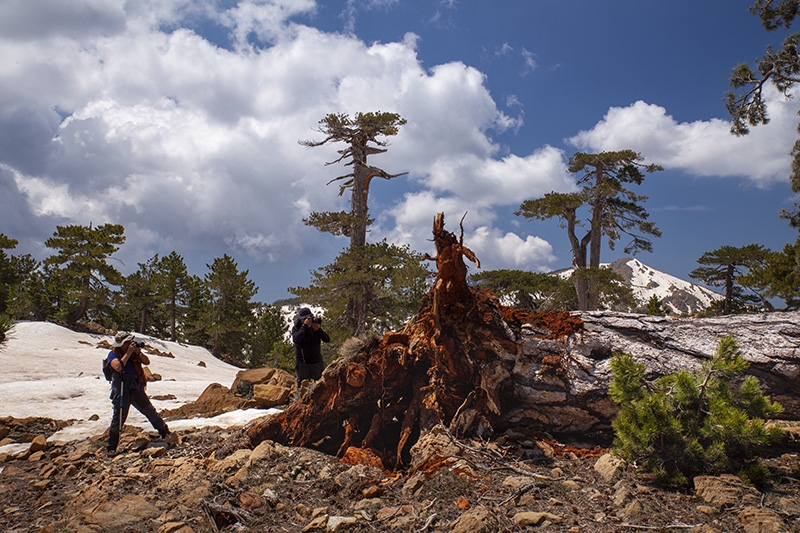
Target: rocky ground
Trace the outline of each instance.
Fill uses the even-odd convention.
[[[0,530],[10,533],[49,532],[135,532],[140,533],[384,531],[477,533],[535,531],[608,532],[644,530],[660,531],[743,532],[800,532],[800,443],[789,440],[765,459],[771,473],[769,484],[759,489],[745,486],[736,476],[700,477],[685,491],[664,490],[654,486],[646,475],[612,457],[602,446],[568,445],[545,437],[510,433],[490,442],[454,441],[441,429],[421,438],[412,451],[412,467],[405,473],[389,473],[365,464],[349,464],[311,450],[264,442],[253,450],[246,447],[243,429],[203,429],[180,433],[180,444],[172,448],[154,439],[154,434],[126,427],[117,457],[105,457],[103,436],[66,445],[48,444],[45,439],[62,424],[48,419],[6,419],[0,419],[2,442],[30,443],[14,454],[0,454]]]

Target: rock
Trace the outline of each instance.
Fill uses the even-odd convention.
[[[268,408],[286,404],[292,396],[293,389],[288,388],[275,385],[263,384],[255,384],[253,387],[253,399],[259,408]]]
[[[410,448],[411,458],[411,470],[416,469],[428,461],[447,457],[454,457],[460,455],[460,449],[447,435],[440,426],[436,426],[430,431],[421,436],[414,445]]]
[[[535,483],[534,477],[524,476],[508,476],[502,481],[502,486],[511,488],[511,489],[515,490],[527,485]]]
[[[786,497],[781,497],[777,505],[777,509],[789,515],[796,516],[800,516],[800,499],[796,498]]]
[[[254,393],[254,387],[259,384],[276,386],[290,389],[294,392],[295,384],[295,378],[290,374],[283,370],[270,367],[264,367],[239,371],[231,387],[231,393],[237,396],[248,398],[252,398]]]
[[[302,530],[303,533],[316,530],[322,530],[326,529],[328,520],[328,515],[321,515],[312,519]]]
[[[231,394],[229,389],[218,383],[211,383],[203,392],[195,402],[188,403],[176,409],[166,410],[161,414],[165,419],[169,420],[181,418],[191,418],[199,416],[207,417],[211,417],[239,409],[244,409],[255,406],[255,402],[242,398],[237,397]]]
[[[787,531],[786,525],[779,514],[769,509],[754,507],[747,507],[739,513],[739,519],[745,533],[781,533]]]
[[[484,506],[478,506],[467,511],[463,514],[451,524],[451,533],[496,533],[499,529],[499,521],[493,510]]]
[[[45,437],[41,435],[37,435],[32,441],[29,449],[30,453],[34,453],[44,451],[47,447],[47,442]]]
[[[611,454],[603,454],[597,461],[594,466],[595,471],[597,471],[603,481],[607,483],[611,481],[625,466],[625,461]]]
[[[422,486],[426,479],[425,472],[419,471],[412,475],[403,485],[401,489],[402,494],[409,497],[414,495]]]
[[[638,500],[633,500],[623,509],[622,514],[628,521],[635,522],[639,522],[646,519],[646,512],[645,508],[642,503]]]
[[[796,340],[800,333],[800,311],[767,313],[707,318],[673,318],[602,311],[576,313],[583,322],[583,332],[565,345],[564,341],[543,338],[527,328],[522,328],[517,340],[519,348],[512,370],[514,408],[505,413],[506,427],[530,425],[551,432],[607,431],[619,408],[606,394],[611,376],[610,361],[613,353],[626,353],[647,367],[648,380],[686,369],[696,369],[715,352],[720,338],[728,334],[734,335],[750,365],[747,373],[757,377],[765,393],[783,406],[782,419],[800,420],[800,390],[795,386],[800,374],[800,352]],[[557,374],[546,375],[546,368],[557,368]],[[546,361],[552,361],[559,364],[548,367]]]
[[[719,476],[698,476],[694,478],[695,493],[706,502],[721,507],[729,507],[739,505],[745,492],[745,488],[737,476],[727,474]]]
[[[522,512],[514,515],[513,519],[514,523],[522,527],[533,526],[538,526],[542,524],[546,521],[552,523],[559,523],[563,520],[560,516],[545,512]]]
[[[98,525],[109,530],[122,530],[129,526],[133,526],[157,517],[162,513],[156,508],[139,495],[125,495],[118,501],[108,501],[86,510],[85,523],[92,525]]]
[[[246,491],[238,494],[238,502],[240,508],[246,511],[251,511],[260,507],[264,504],[264,500],[258,495],[251,492]]]
[[[355,517],[333,516],[329,516],[327,523],[327,531],[335,532],[339,531],[343,531],[352,527],[357,523],[357,519]]]
[[[367,465],[355,465],[350,468],[338,474],[334,478],[334,482],[339,486],[345,488],[357,483],[362,483],[366,481],[375,482],[379,481],[384,476],[383,471]]]

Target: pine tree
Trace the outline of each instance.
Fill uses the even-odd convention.
[[[767,303],[769,298],[779,298],[785,301],[785,311],[800,309],[800,266],[798,262],[800,247],[796,244],[786,244],[781,252],[769,252],[763,263],[756,265],[746,274],[738,279],[743,285],[749,287]]]
[[[396,113],[379,112],[358,113],[352,118],[346,114],[329,114],[319,122],[319,132],[326,136],[322,141],[300,140],[300,144],[309,147],[317,147],[332,142],[340,142],[346,144],[345,148],[338,150],[340,157],[325,164],[332,165],[345,161],[345,166],[352,166],[352,172],[333,179],[329,183],[344,180],[340,186],[339,195],[343,195],[348,188],[351,192],[349,212],[313,212],[304,220],[306,224],[334,235],[342,235],[350,237],[350,249],[366,245],[367,228],[372,222],[368,210],[368,202],[369,190],[372,180],[377,177],[389,180],[407,173],[391,174],[380,168],[370,165],[367,160],[368,156],[385,153],[388,141],[383,139],[397,134],[400,127],[406,124],[406,120]],[[363,321],[367,314],[366,309],[368,302],[360,298],[356,292],[348,297],[347,321],[352,324],[354,335],[362,335],[367,325]]]
[[[0,315],[6,314],[8,308],[11,292],[14,286],[20,282],[17,275],[17,272],[12,263],[12,259],[5,251],[17,247],[18,241],[10,238],[4,234],[0,232]]]
[[[572,265],[578,274],[574,280],[580,310],[597,310],[599,303],[599,293],[592,283],[595,273],[581,271],[585,269],[599,269],[602,238],[606,237],[609,248],[613,250],[616,242],[625,234],[632,238],[623,251],[627,254],[633,254],[639,250],[652,251],[652,244],[648,237],[662,235],[653,222],[647,222],[649,215],[640,204],[648,198],[634,193],[626,187],[627,183],[640,185],[647,173],[662,170],[660,166],[642,164],[642,156],[631,150],[595,154],[577,153],[570,159],[569,172],[579,175],[576,184],[583,187],[576,193],[547,193],[544,197],[523,202],[516,214],[529,219],[544,220],[555,218],[561,219],[567,231],[572,253]],[[579,209],[587,205],[588,215],[585,221],[580,220]],[[578,228],[585,223],[589,227],[584,235],[578,237]]]
[[[645,314],[653,316],[665,316],[670,313],[664,306],[662,301],[654,293],[648,300],[645,307]]]
[[[390,174],[382,169],[369,165],[367,161],[368,156],[385,153],[388,142],[380,138],[397,135],[400,127],[406,124],[406,120],[395,113],[375,112],[357,113],[353,118],[346,114],[329,114],[319,122],[319,132],[325,134],[326,138],[320,141],[303,140],[299,144],[309,147],[317,147],[332,142],[346,143],[347,147],[338,151],[340,157],[326,164],[331,165],[346,161],[345,166],[352,166],[352,172],[333,179],[329,183],[344,180],[340,187],[339,196],[343,195],[347,189],[351,189],[350,209],[349,213],[313,213],[305,222],[323,231],[338,235],[350,236],[350,246],[360,246],[366,244],[366,229],[369,223],[368,206],[369,187],[373,178],[378,177],[388,180],[405,174]]]
[[[704,253],[697,261],[701,266],[690,272],[689,276],[694,279],[698,279],[711,286],[724,287],[724,293],[725,297],[722,303],[721,314],[743,313],[757,310],[759,302],[768,307],[772,307],[768,300],[757,294],[749,294],[745,292],[746,286],[742,283],[748,279],[744,276],[753,269],[763,267],[771,251],[758,244],[750,244],[742,247],[723,246],[713,251]]]
[[[138,263],[139,269],[125,278],[122,284],[122,301],[125,313],[129,315],[128,323],[134,327],[125,327],[144,334],[157,333],[151,330],[153,315],[158,307],[159,300],[158,295],[158,283],[156,270],[159,259],[158,254],[155,255],[143,263]]]
[[[734,90],[726,94],[726,106],[732,119],[731,132],[736,135],[745,135],[749,133],[750,127],[768,123],[769,119],[764,92],[765,86],[772,85],[787,98],[791,98],[794,86],[800,81],[800,56],[798,52],[799,33],[787,34],[779,50],[768,45],[763,56],[758,59],[755,72],[746,62],[738,65],[733,69],[730,79],[730,85]],[[759,17],[765,30],[772,32],[783,29],[788,31],[800,11],[800,2],[796,0],[756,0],[749,12]],[[793,159],[790,179],[792,192],[800,192],[800,140],[796,140],[791,152]],[[800,214],[795,206],[794,213],[789,216],[800,220]]]
[[[662,482],[683,485],[699,474],[737,473],[755,482],[760,470],[758,455],[779,437],[780,429],[766,427],[765,419],[772,418],[781,412],[781,405],[772,402],[761,392],[757,379],[752,376],[741,377],[748,365],[734,339],[729,336],[721,340],[713,357],[705,362],[696,374],[685,370],[647,383],[645,365],[635,362],[629,354],[616,354],[611,362],[612,378],[608,392],[621,408],[613,424],[615,433],[614,452],[630,462],[635,462],[655,474]]]
[[[179,321],[183,319],[187,309],[186,301],[189,295],[191,279],[183,258],[173,250],[169,255],[162,257],[156,267],[156,272],[158,284],[160,313],[168,323],[159,327],[161,332],[168,335],[173,342],[178,340]]]
[[[123,277],[118,270],[108,263],[108,259],[125,241],[123,225],[106,224],[93,228],[91,224],[87,226],[74,225],[66,226],[58,226],[53,236],[45,241],[46,246],[57,250],[56,254],[45,259],[44,264],[58,267],[52,274],[58,277],[58,283],[63,298],[59,305],[61,316],[70,323],[74,323],[82,319],[90,310],[104,305],[107,301],[106,284],[119,285],[122,281]]]
[[[275,362],[276,355],[287,351],[285,347],[290,347],[284,340],[287,326],[280,309],[272,305],[262,304],[255,306],[252,322],[249,331],[247,358],[250,367],[262,367]],[[294,371],[294,359],[292,356],[291,365],[287,370]],[[279,367],[287,365],[274,365]]]
[[[550,311],[574,309],[575,295],[574,286],[566,280],[554,275],[519,270],[499,269],[497,270],[484,270],[470,275],[470,281],[482,288],[487,289],[500,299],[513,301],[515,307],[540,311]]]
[[[359,335],[368,329],[379,333],[400,328],[417,309],[422,297],[427,290],[427,282],[433,275],[423,263],[419,254],[412,252],[408,246],[396,246],[385,241],[348,249],[337,256],[333,263],[312,272],[312,284],[307,287],[290,287],[289,291],[305,302],[322,307],[326,310],[326,329],[334,340],[341,340],[352,335]],[[364,314],[356,316],[351,315],[353,299],[365,302]]]
[[[212,354],[218,357],[224,354],[240,362],[247,343],[249,327],[253,318],[253,304],[251,300],[258,290],[254,283],[248,279],[249,270],[239,272],[237,263],[226,254],[221,258],[215,258],[212,264],[208,265],[209,271],[203,280],[208,289],[210,298],[209,303],[205,310],[203,324],[209,337]]]

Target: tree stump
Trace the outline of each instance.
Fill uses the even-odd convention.
[[[468,284],[465,257],[479,265],[474,253],[463,245],[462,239],[444,229],[444,216],[441,212],[434,219],[433,229],[436,257],[437,278],[432,288],[423,300],[420,311],[398,332],[391,332],[363,347],[352,356],[339,358],[326,369],[321,379],[305,397],[281,413],[249,429],[248,436],[253,447],[264,440],[273,440],[287,445],[307,447],[342,457],[353,447],[365,450],[379,458],[386,469],[400,469],[409,464],[411,447],[425,432],[442,423],[455,435],[491,436],[511,396],[510,364],[517,358],[518,345],[505,320],[515,320],[514,310],[503,311],[493,295]],[[580,329],[580,319],[557,313],[549,317],[560,324],[557,335],[569,334]],[[525,316],[526,322],[536,322],[535,318]]]

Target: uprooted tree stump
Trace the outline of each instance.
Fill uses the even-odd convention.
[[[516,311],[502,308],[491,293],[468,285],[465,257],[479,265],[477,258],[454,234],[444,229],[444,215],[440,213],[434,218],[433,233],[436,253],[437,278],[435,284],[423,300],[420,311],[398,332],[391,332],[363,347],[354,355],[340,358],[326,369],[321,379],[308,394],[281,413],[249,429],[248,436],[252,445],[268,440],[310,448],[341,457],[348,454],[376,456],[386,469],[399,469],[410,463],[410,447],[425,433],[441,423],[455,436],[474,435],[488,437],[508,424],[502,417],[513,398],[511,371],[520,348],[508,324],[525,322],[550,338],[568,337],[581,329],[581,319],[565,313],[516,315]],[[552,362],[554,373],[559,371],[561,361],[557,356]]]

